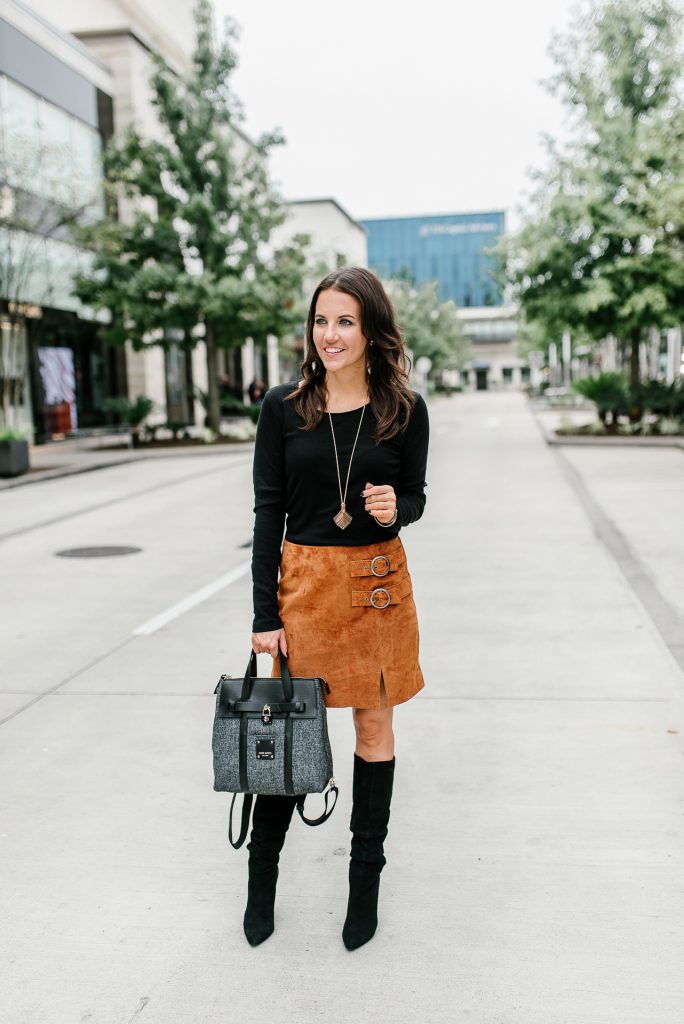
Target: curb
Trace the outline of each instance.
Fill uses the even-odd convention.
[[[229,446],[221,446],[208,450],[202,449],[196,450],[186,449],[179,456],[179,449],[170,448],[157,451],[136,453],[103,461],[96,461],[81,465],[73,463],[62,466],[35,470],[19,477],[0,479],[0,492],[18,487],[105,469],[138,461],[165,458],[193,458],[219,454],[230,456],[251,450],[254,442],[236,442]]]
[[[684,437],[675,435],[671,437],[625,436],[599,435],[595,436],[579,435],[559,435],[554,431],[548,429],[534,409],[530,409],[544,439],[549,446],[628,447],[678,448],[684,450]]]

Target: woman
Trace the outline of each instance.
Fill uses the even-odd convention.
[[[327,707],[352,707],[356,736],[353,778],[352,834],[348,905],[342,940],[351,951],[369,940],[375,934],[380,873],[386,862],[383,845],[387,832],[395,766],[392,708],[412,697],[425,685],[418,660],[418,629],[412,586],[398,530],[421,517],[425,502],[428,419],[425,401],[408,387],[407,358],[390,302],[379,279],[365,268],[349,267],[334,271],[320,282],[312,298],[306,329],[307,353],[300,381],[277,386],[267,392],[259,419],[254,458],[255,518],[252,567],[254,603],[252,650],[286,655],[292,675],[323,677],[330,688],[325,698]],[[243,927],[249,942],[256,946],[272,933],[278,861],[295,805],[293,796],[260,796],[256,798],[250,844],[248,900]],[[278,660],[274,660],[273,675],[280,675]]]

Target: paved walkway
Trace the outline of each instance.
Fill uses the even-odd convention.
[[[244,568],[251,523],[249,457],[203,461],[158,459],[0,494],[0,508],[13,522],[0,552],[13,591],[2,590],[1,703],[0,951],[6,963],[0,997],[2,1024],[258,1024],[365,1024],[376,1019],[386,1024],[682,1024],[684,911],[684,676],[673,646],[595,522],[563,453],[547,446],[522,394],[475,393],[433,404],[428,507],[423,521],[404,531],[419,612],[426,690],[396,711],[397,774],[377,937],[352,955],[342,945],[353,736],[348,712],[329,716],[342,802],[329,823],[316,830],[295,823],[284,852],[274,937],[254,951],[241,934],[246,853],[228,849],[224,833],[227,799],[211,790],[210,737],[214,682],[220,671],[239,672],[248,654],[250,595]],[[658,561],[662,548],[681,566],[684,538],[670,503],[660,521],[658,551],[630,514],[615,522],[620,484],[607,463],[579,464],[572,467],[612,526],[635,544],[629,550],[676,619],[675,575]],[[61,547],[97,543],[138,543],[141,555],[95,562],[54,557]],[[150,633],[139,631],[157,615],[231,570],[236,580]],[[674,492],[683,485],[684,460],[660,464]],[[641,490],[623,481],[626,497]],[[652,493],[665,500],[663,480]]]
[[[106,444],[107,438],[87,440],[69,440],[29,446],[29,471],[16,477],[0,478],[0,491],[46,481],[153,458],[194,458],[215,454],[230,455],[240,451],[252,450],[254,444],[238,442],[216,446],[166,448],[162,447],[135,449],[124,444],[115,445],[115,438],[109,438],[110,448]]]

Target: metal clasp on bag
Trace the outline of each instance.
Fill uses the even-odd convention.
[[[261,720],[263,724],[272,724],[272,715],[270,706],[267,704],[265,704],[262,711]]]

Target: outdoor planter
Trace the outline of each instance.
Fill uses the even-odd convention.
[[[29,454],[28,439],[0,440],[0,477],[11,477],[21,475],[29,470]]]

